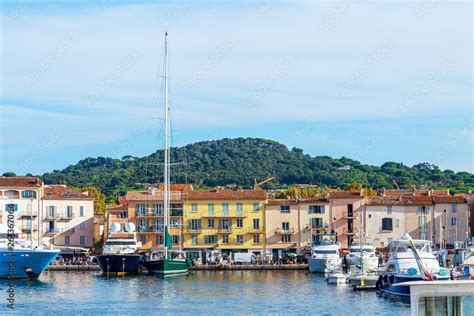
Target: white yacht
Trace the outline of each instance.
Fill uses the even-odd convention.
[[[402,284],[411,281],[421,281],[426,280],[430,281],[437,280],[449,280],[450,276],[447,273],[446,269],[440,267],[439,263],[431,248],[431,242],[427,240],[413,240],[407,233],[402,238],[390,244],[390,255],[386,265],[386,269],[377,282],[377,288],[386,293],[402,296],[410,296],[410,287]]]
[[[335,235],[331,234],[316,234],[316,241],[312,244],[311,249],[311,257],[308,261],[309,271],[317,273],[331,273],[341,271],[342,267],[342,258],[340,254],[341,247],[339,243],[335,239]]]
[[[355,266],[360,269],[363,267],[364,271],[369,273],[377,271],[378,267],[378,256],[376,255],[374,246],[370,243],[359,243],[352,243],[349,249],[349,253],[345,256],[348,267]]]

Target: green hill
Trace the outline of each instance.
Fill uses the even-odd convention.
[[[181,162],[173,167],[173,182],[190,183],[202,187],[210,187],[234,183],[244,188],[251,188],[255,179],[262,180],[274,175],[276,179],[266,185],[266,188],[276,188],[295,184],[308,183],[337,188],[342,188],[355,181],[372,188],[394,188],[394,180],[402,188],[421,187],[450,188],[452,192],[467,192],[474,189],[474,175],[467,172],[454,172],[450,170],[441,170],[436,166],[426,163],[421,163],[411,167],[395,162],[387,162],[380,166],[366,165],[348,158],[335,159],[327,156],[312,157],[304,154],[303,150],[295,148],[289,151],[286,146],[274,141],[254,138],[239,138],[199,142],[170,150],[173,161]],[[109,197],[127,190],[144,188],[147,183],[156,183],[161,175],[163,151],[157,151],[151,155],[140,158],[129,156],[118,159],[100,157],[96,158],[87,158],[62,170],[56,170],[41,177],[46,184],[59,183],[75,186],[97,186]]]

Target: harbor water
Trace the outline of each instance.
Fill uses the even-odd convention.
[[[324,315],[410,315],[410,302],[383,296],[375,292],[355,292],[348,286],[327,285],[323,276],[307,273],[303,271],[195,271],[183,276],[162,278],[157,276],[145,275],[118,277],[106,277],[95,271],[47,271],[36,281],[15,281],[15,312],[22,314],[75,314],[79,313],[122,314],[134,313],[145,314],[268,314],[272,313]],[[0,314],[7,312],[6,303],[8,281],[0,279]]]

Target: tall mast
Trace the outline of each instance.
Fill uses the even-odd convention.
[[[165,93],[164,102],[165,130],[164,167],[164,229],[163,233],[164,237],[164,258],[167,258],[168,251],[166,243],[166,234],[168,229],[169,223],[169,197],[170,199],[169,190],[170,177],[169,170],[170,156],[169,151],[170,143],[169,130],[170,132],[169,116],[169,112],[170,108],[169,103],[168,71],[168,55],[167,38],[168,34],[165,31],[165,41],[164,64]]]

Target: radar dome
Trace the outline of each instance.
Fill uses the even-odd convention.
[[[133,223],[129,222],[130,223],[126,223],[125,226],[125,230],[128,232],[135,232],[135,225]]]
[[[120,223],[112,223],[111,230],[111,231],[115,233],[120,231],[121,230],[121,226]]]

